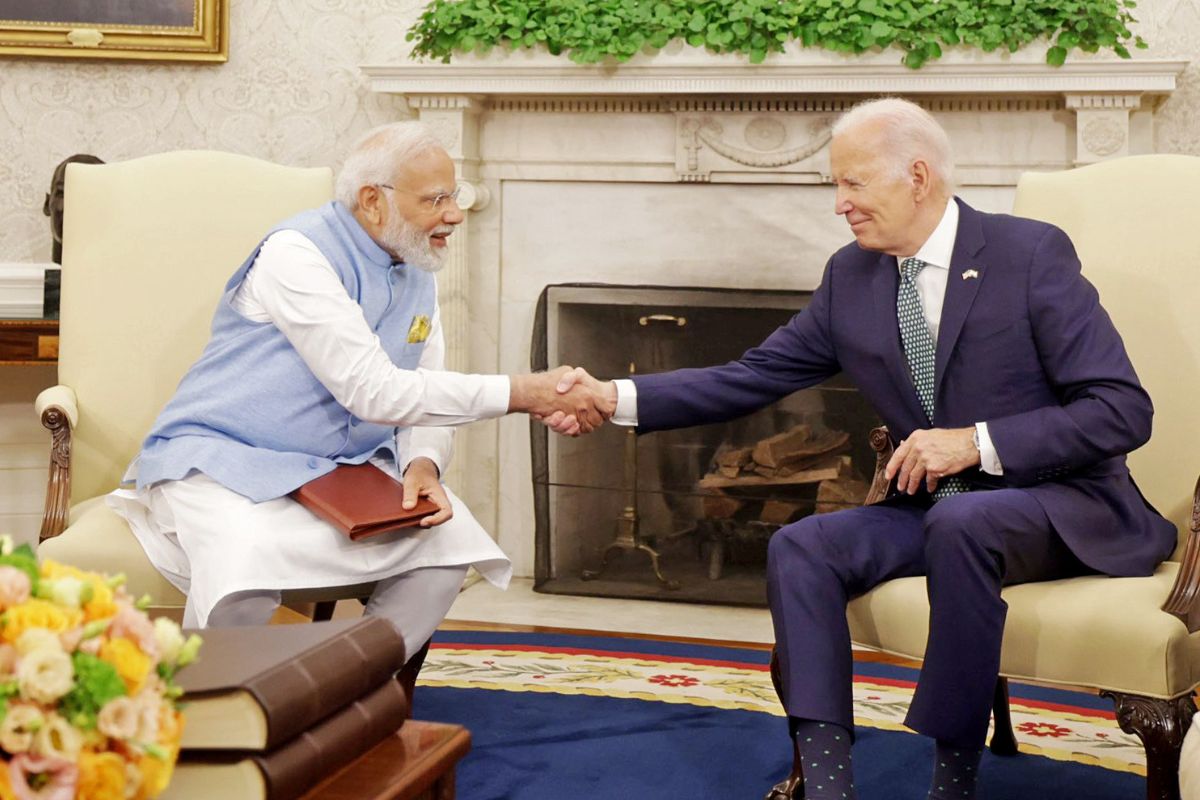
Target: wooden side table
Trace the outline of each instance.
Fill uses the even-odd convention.
[[[0,365],[55,364],[58,357],[58,343],[59,321],[55,319],[26,318],[28,319],[0,319]]]
[[[459,725],[407,720],[395,735],[389,737],[362,756],[306,793],[301,800],[455,800],[455,765],[470,749],[470,733]]]

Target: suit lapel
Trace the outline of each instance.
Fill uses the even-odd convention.
[[[980,214],[958,199],[960,215],[944,298],[935,357],[935,385],[934,389],[935,409],[941,409],[940,390],[946,367],[961,332],[966,317],[985,278],[986,265],[975,258],[985,244]]]
[[[876,329],[875,334],[883,355],[888,374],[900,397],[904,398],[914,419],[925,420],[925,413],[920,404],[900,341],[897,312],[897,298],[899,275],[894,256],[880,255],[879,260],[872,271],[871,288],[875,306],[875,313],[872,318]]]

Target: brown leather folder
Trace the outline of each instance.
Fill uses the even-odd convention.
[[[341,464],[329,473],[305,484],[290,494],[292,498],[348,535],[351,540],[357,540],[395,530],[417,525],[421,519],[438,511],[437,504],[422,496],[412,510],[403,508],[403,486],[384,472],[369,463],[356,465]]]

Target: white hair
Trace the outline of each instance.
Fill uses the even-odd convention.
[[[338,173],[335,185],[335,198],[352,212],[358,208],[358,190],[364,186],[382,184],[390,184],[399,168],[405,161],[433,149],[442,148],[441,143],[427,126],[417,121],[402,121],[378,126],[364,133],[356,140]]]
[[[907,179],[913,161],[924,160],[946,193],[953,193],[955,184],[953,152],[946,132],[929,113],[913,102],[899,98],[888,97],[859,103],[841,116],[833,126],[832,133],[835,137],[869,123],[879,126],[885,144],[883,156],[890,164],[891,170],[897,179]]]

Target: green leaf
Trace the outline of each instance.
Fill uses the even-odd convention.
[[[1062,66],[1065,61],[1067,53],[1066,49],[1058,46],[1054,46],[1047,51],[1046,58],[1047,63],[1053,66]]]
[[[698,32],[703,31],[707,24],[707,20],[702,12],[698,10],[695,10],[692,15],[688,25],[688,29],[693,32]]]

